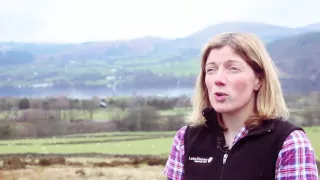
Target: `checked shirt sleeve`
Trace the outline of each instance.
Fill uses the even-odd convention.
[[[177,132],[174,138],[170,153],[167,161],[165,167],[164,171],[164,175],[173,180],[183,180],[184,178],[184,169],[183,165],[184,161],[184,135],[186,127],[187,126],[184,126]]]
[[[277,166],[276,171],[276,180],[318,180],[318,171],[316,162],[315,153],[309,140],[306,134],[303,131],[298,130],[294,131],[287,137],[279,154],[276,166]]]

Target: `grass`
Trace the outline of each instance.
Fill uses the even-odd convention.
[[[316,126],[312,127],[308,127],[304,128],[309,139],[310,140],[315,151],[317,160],[320,161],[320,138],[319,140],[320,134],[320,126]]]
[[[125,111],[120,110],[122,109],[116,108],[111,108],[113,109],[100,110],[96,111],[93,115],[93,120],[108,120],[119,117],[121,118],[126,115]]]
[[[33,139],[9,140],[4,140],[0,141],[0,144],[8,144],[0,147],[0,154],[20,153],[24,153],[28,152],[33,153],[95,153],[118,154],[138,154],[161,155],[168,154],[176,131],[170,131],[168,132],[105,132],[101,133],[79,134],[51,138]],[[320,160],[320,140],[318,139],[320,136],[320,126],[316,126],[312,127],[306,127],[304,128],[315,150],[317,160]],[[154,139],[136,140],[132,141],[124,139],[132,138],[136,138],[150,136],[154,135],[159,137]],[[168,115],[186,110],[178,108],[170,111],[162,111],[163,115]],[[42,145],[45,143],[59,143],[74,142],[80,142],[79,144],[47,145]],[[105,140],[123,140],[123,141],[84,143],[81,144],[82,141],[102,141]],[[17,143],[28,143],[32,145],[17,145]],[[169,137],[164,137],[160,138],[161,135],[171,136]]]
[[[21,143],[26,144],[34,144],[32,145],[39,144],[45,144],[52,143],[50,144],[58,143],[77,142],[82,143],[80,142],[95,141],[114,140],[121,140],[131,138],[138,138],[142,136],[116,136],[102,137],[86,136],[88,137],[83,137],[57,138],[53,138],[35,139],[28,139],[10,140],[6,140],[0,141],[0,144],[4,144],[13,145]]]
[[[0,144],[8,144],[0,147],[0,154],[21,153],[28,153],[26,152],[35,153],[96,153],[119,154],[143,154],[147,155],[150,154],[155,155],[168,154],[170,149],[175,131],[161,132],[138,132],[112,132],[100,133],[78,134],[51,138],[33,139],[5,140],[1,140]],[[80,143],[83,141],[102,141],[104,140],[124,140],[124,141],[103,142],[87,143]],[[75,142],[80,142],[79,144],[69,144],[57,145],[53,144],[49,145],[44,145],[44,143],[60,143]],[[150,137],[154,137],[153,139],[141,140],[125,140],[131,138],[137,138]],[[24,143],[29,145],[16,145],[19,143]],[[161,136],[173,136],[168,138],[161,137]]]
[[[162,132],[154,131],[148,132],[150,131],[136,131],[134,132],[108,132],[94,133],[76,134],[69,135],[63,136],[61,137],[78,137],[89,136],[93,137],[98,136],[135,136],[139,135],[139,136],[156,135],[173,135],[177,132],[173,131],[168,131]]]
[[[147,140],[124,141],[118,142],[104,143],[82,144],[53,145],[42,145],[38,143],[30,146],[16,145],[1,146],[0,150],[0,154],[21,153],[61,153],[65,154],[74,153],[95,153],[118,154],[136,154],[155,155],[159,155],[168,154],[172,143],[173,137],[163,138]]]
[[[119,108],[112,108],[108,109],[99,109],[95,111],[94,111],[92,119],[95,120],[100,121],[104,121],[119,117],[123,117],[125,115],[125,111],[123,111]],[[64,120],[79,119],[88,119],[90,118],[90,114],[88,111],[84,110],[73,109],[71,110],[63,110],[61,111],[61,115]],[[25,111],[29,111],[27,110],[19,110],[17,111],[0,111],[0,119],[22,115]]]
[[[79,134],[75,135],[65,136],[58,138],[35,139],[15,140],[6,140],[0,141],[1,144],[9,144],[6,146],[1,146],[0,150],[0,154],[19,153],[24,153],[28,152],[37,153],[96,153],[119,154],[139,154],[162,155],[169,153],[175,131],[171,131],[169,132],[128,132],[106,133]],[[103,140],[110,139],[119,140],[129,138],[148,136],[149,135],[171,135],[172,137],[159,138],[144,140],[125,141],[117,142],[94,143],[82,144],[75,144],[53,145],[41,145],[44,143],[65,142],[78,141]],[[320,140],[318,139],[320,136],[320,125],[315,127],[305,127],[306,132],[315,150],[318,160],[320,160]],[[31,143],[34,145],[13,145],[16,143]],[[105,137],[99,137],[101,136],[107,136]]]
[[[164,62],[159,64],[155,64],[149,65],[151,64],[145,64],[130,68],[137,71],[142,70],[149,70],[154,73],[161,74],[176,75],[174,76],[180,77],[194,75],[196,75],[199,71],[200,66],[199,65],[199,60],[197,59],[192,59],[184,61],[183,62],[182,64],[181,61],[172,61]],[[187,68],[187,72],[186,70]]]
[[[151,137],[173,136],[176,132],[175,131],[157,132],[149,132],[137,131],[135,132],[108,132],[94,133],[80,134],[76,134],[61,136],[57,136],[50,138],[25,139],[9,140],[2,140],[1,139],[0,144],[6,144],[10,146],[12,146],[18,144],[34,144],[32,145],[39,144],[46,144],[51,143],[49,144],[62,143],[73,142],[77,142],[81,143],[82,142],[95,141],[116,140],[120,140],[140,138]]]
[[[167,116],[182,115],[187,115],[187,113],[190,113],[192,109],[193,108],[187,107],[183,107],[179,108],[175,108],[173,109],[160,111],[160,115],[163,116]]]
[[[0,67],[0,75],[5,76],[4,80],[0,81],[0,84],[5,86],[9,84],[17,86],[18,85],[26,86],[28,85],[42,83],[59,83],[79,84],[84,82],[87,86],[98,85],[104,86],[114,81],[112,81],[106,80],[106,76],[113,76],[115,73],[111,69],[117,69],[120,73],[116,73],[118,76],[126,76],[126,78],[121,80],[119,78],[115,80],[115,82],[120,83],[130,84],[135,77],[143,70],[151,72],[155,74],[166,74],[173,78],[193,75],[193,76],[197,74],[199,70],[199,59],[196,58],[192,59],[187,59],[183,61],[174,59],[163,62],[163,58],[139,58],[137,59],[131,59],[127,61],[120,59],[114,60],[112,64],[107,61],[102,61],[91,59],[91,60],[72,63],[68,61],[64,63],[53,64],[43,63],[34,63],[26,65],[23,65]],[[126,71],[134,72],[130,75],[126,75],[121,73]],[[12,79],[8,79],[9,76]]]
[[[99,109],[95,111],[94,111],[92,119],[96,121],[105,121],[109,120],[118,119],[124,117],[128,111],[128,109],[122,110],[119,108],[108,108],[104,109]],[[64,120],[79,119],[90,119],[90,114],[89,112],[85,110],[80,110],[74,109],[72,110],[63,110],[61,111],[61,115]],[[189,113],[191,109],[189,108],[181,107],[183,108],[176,108],[167,110],[163,110],[159,111],[159,114],[163,116],[167,116],[180,114],[184,114]],[[17,111],[0,111],[0,119],[3,119],[9,117],[13,117],[17,116],[22,115],[25,110],[19,110]]]

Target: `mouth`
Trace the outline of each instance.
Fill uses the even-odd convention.
[[[223,101],[227,100],[228,96],[228,94],[221,92],[215,92],[214,95],[216,97],[214,97],[217,102],[225,102]]]
[[[228,94],[221,92],[215,92],[214,95],[219,97],[222,96],[228,96]]]

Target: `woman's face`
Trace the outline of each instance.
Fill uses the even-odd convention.
[[[255,99],[254,98],[255,91],[259,90],[260,86],[260,82],[258,76],[257,78],[255,74],[251,67],[240,56],[235,53],[231,47],[227,46],[219,49],[213,49],[209,54],[205,67],[205,82],[209,95],[210,102],[215,111],[219,113],[234,113],[248,107],[253,108]]]

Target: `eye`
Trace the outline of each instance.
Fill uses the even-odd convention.
[[[209,73],[216,70],[216,68],[207,68],[206,73]]]
[[[229,70],[234,71],[239,71],[240,69],[234,66],[231,66],[229,69]]]

